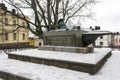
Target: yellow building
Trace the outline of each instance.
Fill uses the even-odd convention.
[[[29,35],[29,31],[27,27],[27,25],[25,21],[19,18],[20,16],[20,15],[16,13],[15,9],[12,9],[12,11],[7,10],[7,7],[5,5],[1,3],[0,6],[0,48],[12,48],[21,47],[25,47],[29,45],[28,37]],[[23,27],[21,27],[17,26],[19,25]]]

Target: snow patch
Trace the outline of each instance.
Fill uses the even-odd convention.
[[[15,60],[9,59],[7,58],[7,54],[0,54],[0,70],[4,70],[5,72],[5,70],[10,72],[13,73],[20,75],[27,76],[33,80],[120,80],[120,68],[119,70],[120,66],[120,51],[113,51],[112,54],[113,54],[108,60],[98,73],[95,75],[90,75],[87,73],[80,72],[66,69],[62,68],[52,67],[54,66],[48,66],[40,64],[37,64],[26,62]],[[103,52],[102,50],[101,52]]]

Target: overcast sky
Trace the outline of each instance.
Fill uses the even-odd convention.
[[[86,23],[85,21],[83,25],[84,27],[95,26],[95,25],[102,26],[100,27],[104,30],[109,30],[113,32],[119,31],[120,33],[120,0],[99,0],[99,3],[98,3],[94,6],[93,11],[95,13],[94,18],[96,20],[86,20]]]

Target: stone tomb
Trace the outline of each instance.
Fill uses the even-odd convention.
[[[82,41],[82,33],[85,31],[80,30],[82,31],[76,30],[78,31],[57,31],[45,32],[43,35],[43,37],[44,45],[57,46],[64,46],[79,47],[84,47],[85,46],[83,42]]]
[[[83,53],[89,53],[93,52],[94,48],[93,50],[93,47],[89,47],[87,46],[95,42],[96,39],[101,35],[106,35],[111,33],[109,32],[92,31],[78,30],[70,30],[64,31],[66,30],[62,31],[64,30],[60,31],[61,30],[57,31],[53,31],[45,32],[43,34],[43,38],[44,44],[45,46],[43,46],[41,47],[40,45],[39,50],[50,50],[55,51],[68,52]],[[46,46],[46,45],[50,45],[48,46]]]
[[[78,30],[75,30],[77,31],[57,31],[45,32],[43,35],[43,37],[44,45],[49,45],[51,46],[39,46],[39,50],[46,50],[55,51],[68,52],[83,53],[89,53],[93,51],[93,47],[85,47],[85,45],[82,41],[82,33],[86,31],[80,30],[82,31]]]

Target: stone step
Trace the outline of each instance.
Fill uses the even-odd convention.
[[[65,52],[78,53],[84,53],[84,54],[88,53],[92,53],[94,49],[93,47],[73,47],[59,46],[39,46],[38,49],[41,50],[55,51]]]
[[[96,64],[85,63],[81,62],[69,61],[64,60],[56,59],[53,58],[53,59],[37,57],[32,56],[28,55],[30,56],[24,55],[23,55],[12,53],[8,53],[8,57],[11,59],[14,59],[23,61],[35,63],[49,65],[55,66],[63,68],[65,68],[78,71],[85,72],[92,74],[94,74],[98,72],[98,71],[103,65],[107,60],[107,57],[108,59],[111,55],[111,51],[108,51],[108,53],[106,53],[106,55],[99,60]]]
[[[25,77],[15,74],[8,72],[4,71],[0,71],[0,78],[4,79],[5,80],[32,80],[30,79]]]

